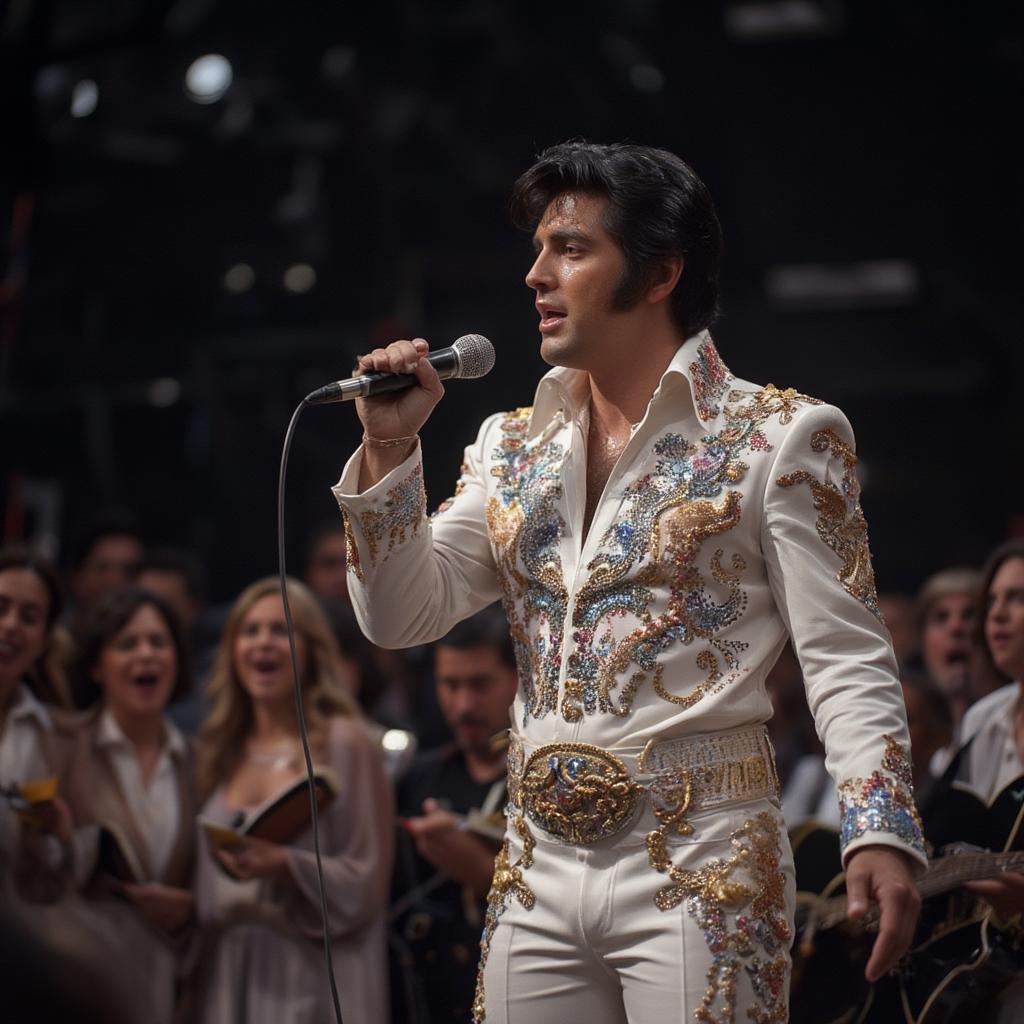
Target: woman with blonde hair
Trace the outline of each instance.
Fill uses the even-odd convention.
[[[196,911],[203,933],[194,988],[194,1019],[200,1022],[245,1021],[249,1024],[325,1021],[331,1017],[331,999],[323,962],[321,904],[309,817],[280,843],[244,836],[240,841],[220,829],[237,829],[305,774],[284,609],[277,577],[268,577],[248,587],[235,602],[225,626],[208,689],[209,712],[198,738],[197,774],[204,826],[196,882]],[[353,699],[339,683],[343,673],[338,647],[324,614],[312,593],[300,582],[288,580],[288,594],[295,630],[303,706],[315,769],[329,778],[336,792],[320,814],[320,838],[332,956],[343,1013],[347,1020],[382,1024],[387,1018],[385,909],[391,858],[392,801],[377,746],[361,721]]]

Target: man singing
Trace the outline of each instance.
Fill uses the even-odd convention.
[[[536,296],[542,357],[554,367],[540,382],[533,406],[488,417],[467,452],[457,492],[428,522],[417,433],[444,392],[421,339],[402,340],[359,358],[358,372],[413,372],[419,386],[358,403],[364,439],[334,490],[348,525],[350,591],[364,630],[379,645],[401,647],[428,642],[500,595],[512,629],[519,673],[509,753],[509,826],[488,899],[473,1019],[504,1024],[614,1024],[668,1020],[785,1022],[794,895],[792,858],[778,806],[778,783],[764,723],[772,715],[764,678],[791,636],[841,804],[841,839],[852,917],[878,902],[882,919],[866,973],[872,981],[888,970],[910,942],[919,902],[911,878],[925,859],[912,793],[906,722],[889,636],[879,617],[850,427],[840,410],[793,391],[747,383],[725,367],[708,332],[717,308],[720,229],[708,191],[692,169],[669,152],[637,146],[571,142],[546,150],[514,186],[515,222],[533,232],[536,259],[525,280]]]

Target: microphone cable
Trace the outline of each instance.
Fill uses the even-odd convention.
[[[318,807],[313,765],[304,713],[295,634],[288,595],[285,553],[285,489],[287,465],[295,427],[301,414],[309,404],[308,399],[303,399],[293,412],[285,435],[279,472],[277,514],[278,552],[280,585],[289,642],[296,708],[301,742],[305,761],[310,801],[313,841],[320,897],[324,952],[336,1024],[343,1024],[341,1009],[334,969],[328,923],[328,914],[319,835]]]

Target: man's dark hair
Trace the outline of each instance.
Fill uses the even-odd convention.
[[[188,693],[192,684],[189,652],[176,617],[171,609],[161,597],[133,586],[126,586],[110,592],[91,610],[76,637],[77,655],[72,670],[72,681],[76,706],[83,709],[92,706],[103,693],[91,675],[104,650],[140,609],[149,606],[154,608],[167,625],[177,656],[177,676],[168,703],[173,703]]]
[[[189,597],[200,605],[206,600],[206,571],[202,561],[195,553],[187,549],[168,546],[147,549],[135,571],[136,578],[142,573],[147,571],[175,573],[182,577]]]
[[[613,308],[623,310],[636,304],[656,280],[665,260],[682,256],[684,263],[683,273],[671,296],[669,305],[675,322],[687,338],[712,324],[718,313],[721,228],[707,187],[690,166],[669,151],[631,144],[602,145],[574,139],[546,149],[514,185],[510,204],[513,223],[523,230],[534,231],[548,206],[559,196],[569,192],[592,193],[608,199],[604,227],[625,253],[625,271],[613,297]]]
[[[495,603],[485,608],[459,623],[447,634],[437,641],[437,646],[446,646],[461,650],[482,647],[491,647],[495,649],[502,663],[511,668],[516,669],[514,648],[507,619],[500,604]]]

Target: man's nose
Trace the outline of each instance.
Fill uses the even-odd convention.
[[[543,252],[538,254],[534,262],[526,275],[525,280],[527,287],[538,291],[552,288],[552,273],[550,267],[550,261]]]

